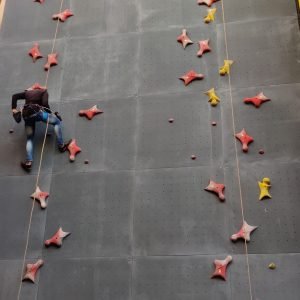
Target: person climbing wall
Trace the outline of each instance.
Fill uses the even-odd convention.
[[[65,152],[69,143],[64,143],[62,132],[61,123],[62,120],[60,116],[57,112],[53,113],[51,111],[48,102],[48,91],[45,89],[38,89],[36,90],[28,90],[24,92],[15,94],[12,97],[12,110],[13,116],[16,122],[19,123],[21,122],[21,117],[23,117],[25,124],[25,130],[27,138],[26,147],[26,160],[23,162],[21,162],[21,166],[24,170],[28,172],[31,170],[33,159],[33,138],[34,138],[36,122],[42,122],[50,124],[54,126],[54,130],[57,138],[58,150],[61,152]],[[25,100],[25,104],[22,110],[17,110],[17,100]]]

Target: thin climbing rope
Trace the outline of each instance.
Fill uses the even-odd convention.
[[[239,160],[238,155],[237,142],[235,138],[234,137],[235,154],[237,169],[237,174],[239,191],[241,210],[243,224],[245,220],[244,215],[244,208],[242,192],[240,174]],[[234,115],[233,100],[232,91],[231,80],[230,71],[228,75],[229,92],[230,96],[231,112],[232,118],[233,136],[235,135],[236,131],[235,119]],[[244,240],[247,269],[248,274],[249,290],[250,298],[251,300],[253,299],[252,290],[251,278],[249,261],[249,257],[247,244],[246,240]],[[228,50],[227,33],[226,29],[225,16],[223,0],[221,1],[222,9],[223,26],[224,32],[225,49],[226,53],[226,59],[229,60]]]
[[[21,293],[23,276],[26,258],[29,244],[29,238],[32,222],[33,213],[36,199],[34,195],[32,202],[27,233],[25,248],[23,259],[22,266],[20,281],[18,292],[17,300],[21,299],[20,298]],[[45,146],[46,140],[49,124],[49,117],[48,115],[46,126],[41,152],[39,163],[38,171],[35,186],[35,191],[37,187],[38,187],[41,169],[43,157]],[[54,50],[57,37],[58,30],[59,24],[59,17],[56,24],[56,27],[55,34],[53,39],[51,52],[52,54]],[[47,88],[48,80],[51,67],[49,67],[46,74],[45,85],[46,89]],[[59,11],[61,13],[64,0],[61,0],[61,2]]]

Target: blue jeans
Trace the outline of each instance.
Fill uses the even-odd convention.
[[[54,126],[54,130],[57,138],[57,142],[58,146],[62,146],[64,144],[62,135],[61,122],[54,114],[50,114],[46,112],[40,111],[37,115],[26,120],[25,121],[25,130],[27,138],[26,149],[26,160],[31,161],[33,161],[33,140],[35,132],[35,123],[40,121],[46,123],[49,117],[49,124]]]

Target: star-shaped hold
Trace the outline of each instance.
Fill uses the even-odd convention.
[[[183,48],[186,48],[187,45],[192,44],[193,44],[193,41],[188,37],[186,29],[183,29],[182,32],[182,34],[177,37],[177,41],[181,43],[183,46]]]
[[[236,134],[235,133],[235,137],[242,143],[242,148],[243,152],[248,152],[248,144],[249,144],[254,141],[254,139],[246,133],[245,129],[242,130],[242,131]]]
[[[34,283],[35,283],[35,280],[36,274],[39,269],[44,263],[45,262],[41,259],[39,259],[36,263],[32,264],[27,264],[26,267],[25,275],[24,275],[22,280],[29,280]]]
[[[208,8],[207,13],[206,18],[205,16],[204,21],[205,23],[209,23],[215,20],[215,14],[217,9],[215,8],[211,8],[213,9],[209,9]]]
[[[64,232],[61,227],[60,227],[56,233],[49,239],[45,241],[45,246],[56,245],[54,246],[60,247],[62,246],[62,242],[64,238],[71,234],[70,232]]]
[[[34,63],[37,59],[38,59],[43,57],[39,49],[39,44],[37,43],[35,43],[33,47],[29,50],[28,54],[32,57]]]
[[[44,66],[45,71],[47,71],[51,68],[49,67],[56,66],[58,63],[57,58],[58,54],[56,53],[52,53],[48,55],[47,63]]]
[[[269,192],[269,190],[271,186],[270,178],[263,178],[261,182],[258,182],[259,187],[260,189],[260,193],[259,200],[261,200],[265,198],[272,198]]]
[[[211,89],[204,93],[205,94],[207,95],[209,99],[208,102],[210,102],[211,106],[215,106],[220,102],[220,98],[216,95],[214,88],[211,88]]]
[[[266,97],[263,93],[264,92],[262,92],[257,95],[251,98],[244,98],[244,103],[248,104],[252,104],[257,108],[259,108],[263,103],[271,100],[271,99]]]
[[[214,3],[220,0],[199,0],[196,2],[200,5],[204,4],[208,6],[209,7]]]
[[[222,201],[226,200],[225,199],[225,196],[223,192],[225,188],[225,185],[220,183],[217,183],[211,180],[210,179],[209,185],[204,189],[207,191],[212,192],[218,195],[218,198]]]
[[[62,22],[66,21],[69,17],[74,16],[74,15],[71,11],[70,9],[66,9],[66,10],[60,13],[56,14],[55,13],[52,17],[53,20],[60,20]]]
[[[98,106],[96,105],[95,105],[89,109],[84,110],[80,110],[79,112],[79,116],[85,116],[87,119],[92,120],[94,116],[98,114],[102,114],[104,112],[96,107]]]
[[[82,151],[81,150],[81,149],[78,145],[77,147],[76,140],[74,139],[72,139],[67,148],[70,154],[69,157],[70,161],[73,162],[75,161],[75,156]]]
[[[223,279],[224,280],[226,280],[226,273],[227,267],[232,261],[232,256],[228,256],[223,260],[214,260],[215,270],[211,277],[212,278],[219,277]]]
[[[37,186],[35,191],[31,196],[31,198],[40,202],[41,209],[42,207],[43,209],[47,207],[47,205],[46,201],[49,196],[49,193],[45,192],[42,192],[38,186]]]
[[[33,2],[37,2],[41,4],[44,3],[45,0],[33,0]]]
[[[34,83],[31,87],[27,88],[26,91],[37,90],[46,90],[46,87],[44,86],[42,86],[38,83]]]
[[[250,241],[250,235],[254,230],[258,228],[258,226],[253,226],[249,225],[244,219],[242,227],[237,233],[232,235],[231,238],[232,241],[235,241],[239,239],[243,239],[248,242]]]
[[[184,81],[185,86],[186,86],[190,83],[195,80],[200,80],[204,78],[204,75],[202,74],[197,73],[193,70],[191,70],[186,73],[186,74],[179,78],[179,79]]]
[[[230,60],[224,60],[224,64],[223,66],[219,68],[219,74],[222,76],[227,75],[225,74],[230,74],[230,68],[234,61]]]
[[[202,40],[198,42],[199,47],[199,51],[197,52],[197,56],[200,57],[206,52],[210,52],[211,50],[211,48],[209,46],[209,39],[205,40]]]

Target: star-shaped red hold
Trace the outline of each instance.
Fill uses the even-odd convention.
[[[60,227],[56,233],[49,239],[45,241],[45,246],[56,245],[54,246],[60,247],[62,246],[62,242],[64,238],[71,234],[70,232],[64,232],[61,227]]]
[[[254,230],[258,228],[258,226],[252,226],[250,225],[244,220],[241,228],[237,233],[232,235],[231,238],[232,241],[235,241],[239,239],[243,239],[248,242],[250,241],[250,235]]]
[[[31,196],[31,198],[40,202],[41,209],[42,208],[46,208],[47,206],[47,205],[46,201],[49,196],[49,193],[45,192],[42,192],[38,186],[37,186],[35,191]]]
[[[39,269],[44,263],[45,262],[41,259],[39,259],[36,263],[32,264],[27,264],[26,267],[25,275],[24,275],[22,280],[29,280],[34,283],[35,281],[36,274]]]
[[[73,162],[75,161],[75,156],[82,151],[81,150],[81,149],[78,145],[77,147],[76,140],[74,139],[72,139],[67,148],[70,154],[69,157],[70,161]]]
[[[232,262],[232,256],[228,256],[223,260],[215,260],[214,262],[215,266],[215,270],[211,277],[212,278],[219,277],[223,279],[224,280],[226,280],[226,272],[228,264]]]
[[[186,86],[193,81],[197,79],[198,80],[200,80],[204,78],[204,75],[202,74],[197,73],[193,70],[191,70],[186,73],[186,74],[179,78],[179,79],[184,81],[185,86]]]
[[[62,22],[66,21],[69,17],[74,16],[74,15],[71,11],[70,9],[66,9],[66,10],[60,13],[56,14],[55,13],[52,17],[53,20],[60,20]]]
[[[35,43],[33,47],[29,50],[28,54],[32,57],[34,63],[37,59],[38,59],[43,57],[39,49],[39,44],[37,43]]]
[[[244,103],[248,104],[252,104],[257,108],[259,108],[263,103],[271,100],[271,99],[266,97],[263,93],[264,92],[262,92],[257,95],[251,98],[244,98]]]
[[[197,52],[197,56],[200,57],[206,52],[210,52],[211,50],[211,48],[209,46],[209,39],[205,40],[202,40],[198,42],[199,47],[199,51]]]
[[[215,2],[220,1],[218,0],[199,0],[196,2],[200,5],[204,4],[208,6],[209,7]]]
[[[239,133],[235,134],[235,136],[242,144],[243,153],[244,152],[248,152],[248,144],[249,144],[254,141],[254,139],[246,133],[245,129],[244,129]]]
[[[47,62],[44,67],[45,71],[47,71],[51,68],[49,67],[56,66],[58,63],[57,58],[58,54],[56,53],[52,53],[48,55],[48,56]]]
[[[34,90],[46,90],[46,87],[44,86],[42,86],[38,83],[34,83],[32,86],[26,89],[27,91]]]
[[[101,114],[104,112],[96,107],[98,106],[96,105],[95,105],[89,109],[84,110],[80,110],[79,112],[79,116],[85,116],[87,119],[92,120],[95,115]]]
[[[177,41],[181,43],[183,46],[183,48],[186,48],[187,45],[192,44],[193,44],[193,41],[188,37],[186,29],[183,29],[182,32],[182,34],[177,37]]]
[[[222,201],[226,200],[225,199],[225,196],[223,192],[225,188],[225,185],[220,183],[217,183],[211,180],[210,179],[209,185],[204,189],[207,191],[212,192],[218,195],[219,199]]]

